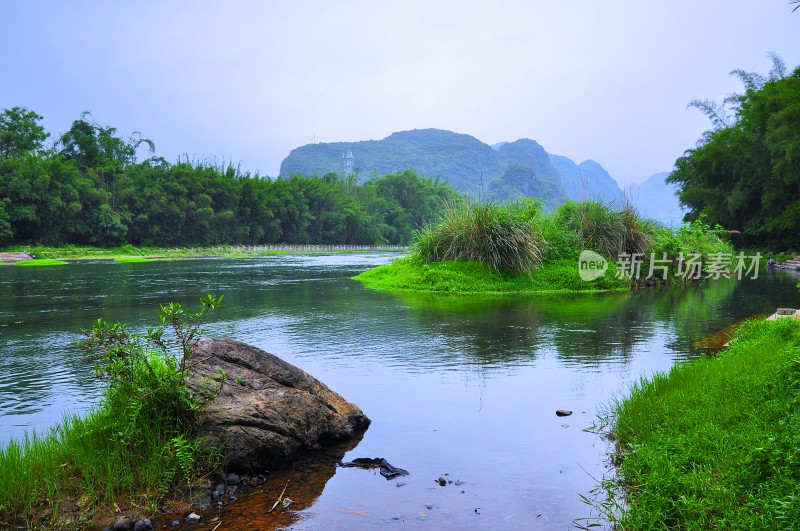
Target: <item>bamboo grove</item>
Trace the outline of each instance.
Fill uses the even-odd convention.
[[[335,173],[314,177],[296,176],[274,179],[248,173],[231,164],[191,160],[185,157],[172,164],[156,155],[153,143],[136,132],[125,139],[115,128],[98,125],[89,113],[83,113],[64,134],[47,144],[50,134],[39,124],[43,117],[23,106],[0,111],[0,246],[18,244],[62,245],[67,244],[113,246],[124,244],[161,246],[190,245],[288,243],[341,244],[406,244],[414,232],[432,219],[442,201],[452,199],[456,193],[447,185],[409,171],[372,178],[362,183]]]

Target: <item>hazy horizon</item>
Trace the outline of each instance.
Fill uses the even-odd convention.
[[[70,2],[12,0],[0,3],[0,16],[7,21],[0,42],[6,52],[0,98],[2,108],[25,106],[44,116],[44,126],[55,135],[63,132],[87,109],[100,125],[116,127],[125,137],[136,130],[155,142],[158,154],[173,162],[180,155],[230,161],[248,171],[276,177],[282,160],[295,148],[314,142],[379,140],[396,131],[435,128],[470,135],[489,145],[529,137],[550,152],[579,162],[590,159],[600,163],[622,187],[672,168],[674,161],[694,145],[711,123],[698,111],[686,107],[694,98],[720,100],[743,87],[729,72],[736,69],[766,73],[772,68],[767,53],[778,53],[791,71],[800,64],[800,12],[792,14],[787,0],[678,2],[657,4],[621,0],[605,5],[580,0],[569,4],[527,0],[370,2],[358,0],[275,3],[244,0],[222,5],[211,1],[112,3],[90,0]]]

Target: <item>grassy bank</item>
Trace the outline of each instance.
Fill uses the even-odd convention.
[[[29,259],[27,260],[22,260],[15,263],[16,266],[25,267],[33,267],[52,266],[65,265],[69,263],[63,260],[53,259]]]
[[[588,283],[580,279],[576,262],[571,260],[557,260],[542,265],[529,274],[523,273],[497,273],[488,266],[477,261],[449,261],[425,263],[416,254],[364,272],[353,278],[360,281],[370,288],[384,291],[430,293],[495,294],[518,293],[592,292],[614,290],[629,290],[629,283],[624,279],[614,279],[612,274]]]
[[[612,458],[617,467],[616,478],[603,482],[610,499],[602,505],[619,529],[800,529],[800,351],[800,322],[791,318],[775,321],[747,321],[735,334],[736,341],[718,357],[706,357],[676,366],[667,374],[660,374],[635,386],[629,397],[612,406],[610,435],[616,444]]]
[[[84,332],[85,339],[78,346],[95,361],[95,373],[106,385],[101,402],[85,416],[67,415],[62,422],[43,435],[26,435],[22,441],[12,440],[0,450],[0,527],[24,526],[30,529],[83,528],[124,515],[135,517],[151,515],[160,500],[188,490],[202,473],[213,470],[217,461],[218,450],[201,446],[197,437],[198,415],[202,410],[204,398],[191,396],[185,385],[185,371],[205,314],[221,302],[209,296],[202,300],[202,309],[192,313],[173,303],[162,307],[160,322],[170,324],[169,329],[151,328],[145,337],[128,333],[123,325],[98,321]]]
[[[176,259],[200,257],[243,257],[259,255],[278,255],[295,254],[373,252],[377,250],[401,250],[405,248],[394,246],[376,247],[366,246],[304,245],[288,245],[241,246],[233,245],[207,247],[169,248],[125,245],[118,247],[100,247],[67,245],[55,247],[41,246],[27,247],[17,246],[7,247],[4,251],[21,255],[27,249],[37,260],[48,259],[88,260],[95,259],[112,260],[134,258],[167,259]]]

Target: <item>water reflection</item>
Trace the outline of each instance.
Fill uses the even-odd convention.
[[[348,278],[367,268],[391,260],[392,254],[367,255],[287,256],[234,260],[200,260],[130,264],[94,263],[42,269],[5,267],[0,270],[0,443],[31,428],[42,430],[58,421],[63,411],[86,408],[98,397],[89,362],[72,346],[80,330],[99,317],[128,323],[134,331],[154,325],[159,302],[175,301],[192,305],[205,293],[225,294],[225,304],[207,327],[208,334],[234,338],[267,350],[308,371],[364,410],[373,422],[360,444],[344,457],[383,457],[412,473],[401,487],[359,470],[331,468],[334,460],[314,465],[299,464],[287,494],[296,502],[280,524],[300,529],[458,526],[466,528],[547,529],[570,527],[571,519],[589,514],[579,499],[604,472],[604,443],[583,430],[595,421],[597,409],[625,392],[639,377],[670,368],[677,360],[699,355],[692,343],[746,316],[780,307],[800,307],[796,277],[782,272],[752,281],[722,281],[629,293],[577,296],[464,297],[393,295],[369,291]],[[267,495],[253,506],[232,506],[226,528],[242,527],[257,518],[265,528],[277,524],[260,519],[265,505],[271,505],[286,482],[274,476]],[[440,487],[433,482],[443,472],[466,483],[460,488]],[[559,408],[573,409],[573,416],[561,419],[553,414]]]

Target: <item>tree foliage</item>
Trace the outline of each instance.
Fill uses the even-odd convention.
[[[12,108],[0,114],[0,244],[90,244],[106,246],[125,244],[157,246],[284,243],[305,244],[407,244],[415,231],[433,218],[438,204],[457,195],[449,186],[409,170],[370,179],[360,185],[352,178],[330,173],[321,177],[297,175],[273,180],[241,171],[239,167],[210,160],[180,159],[174,165],[154,155],[154,144],[137,132],[123,138],[115,128],[98,124],[87,111],[46,151],[42,142],[49,136],[38,124],[42,117],[24,108]],[[145,147],[149,157],[139,161]]]
[[[742,232],[742,244],[788,248],[795,248],[800,242],[800,67],[788,76],[785,66],[778,56],[772,55],[773,67],[768,76],[737,70],[731,73],[741,79],[745,88],[744,93],[729,96],[721,106],[707,101],[689,104],[705,111],[715,128],[705,133],[695,148],[688,150],[677,162],[667,181],[680,185],[679,201],[690,209],[686,219],[694,220],[705,214],[710,222]]]
[[[0,117],[0,159],[15,158],[35,153],[41,150],[44,142],[49,135],[38,123],[43,117],[24,107],[16,107],[9,109],[4,109]]]

